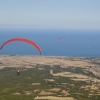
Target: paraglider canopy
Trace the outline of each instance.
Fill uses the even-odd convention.
[[[60,40],[65,39],[62,35],[59,39]],[[63,44],[63,41],[62,42]]]
[[[59,40],[64,39],[65,39],[62,35],[59,39]]]
[[[18,41],[20,41],[28,43],[32,45],[39,51],[39,52],[41,56],[42,52],[39,46],[34,42],[30,40],[23,38],[13,38],[11,39],[10,39],[3,43],[0,48],[1,49],[7,44],[11,42]]]

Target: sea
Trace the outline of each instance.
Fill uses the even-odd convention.
[[[25,38],[33,41],[41,48],[42,54],[41,56],[63,56],[80,57],[100,57],[100,30],[74,30],[56,29],[0,29],[0,46],[6,41],[13,38]],[[25,42],[15,41],[17,42],[11,42],[5,45],[0,51],[0,55],[25,55],[40,56],[40,54],[38,50],[33,46],[32,45]],[[59,39],[60,37],[65,37],[60,39]]]

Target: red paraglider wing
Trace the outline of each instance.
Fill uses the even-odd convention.
[[[60,37],[59,40],[60,40],[65,37]]]
[[[3,47],[3,46],[10,42],[19,41],[26,42],[36,47],[36,49],[40,52],[40,56],[42,52],[41,51],[40,47],[34,42],[30,40],[23,38],[13,38],[9,40],[8,40],[2,44],[2,46],[0,48],[1,50]]]

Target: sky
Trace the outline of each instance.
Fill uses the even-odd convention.
[[[13,29],[83,29],[96,30],[100,30],[100,0],[0,0],[0,29],[4,29],[8,28]]]

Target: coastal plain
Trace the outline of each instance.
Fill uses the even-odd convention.
[[[100,98],[100,58],[90,57],[77,57],[57,56],[40,56],[16,55],[0,55],[0,76],[1,80],[5,80],[3,81],[9,84],[7,85],[1,82],[0,85],[2,87],[0,90],[0,98],[2,98],[2,100],[5,100],[5,98],[9,98],[11,100],[15,100],[19,99],[24,100],[28,100],[32,99],[37,100],[84,100],[85,97],[85,100],[99,100]],[[16,73],[18,70],[22,73],[18,76],[17,77]],[[13,87],[14,85],[15,83],[15,87]],[[6,97],[5,95],[6,93]]]
[[[14,55],[16,56],[12,55],[11,56],[9,55],[0,55],[0,63],[3,63],[1,64],[2,66],[0,68],[9,67],[16,67],[25,66],[29,67],[31,65],[41,64],[46,65],[52,65],[50,66],[55,65],[61,65],[61,67],[65,68],[69,66],[80,67],[86,68],[90,66],[92,67],[97,66],[99,65],[96,64],[92,62],[100,63],[100,58],[94,58],[78,57],[74,57],[58,56],[20,56]]]

